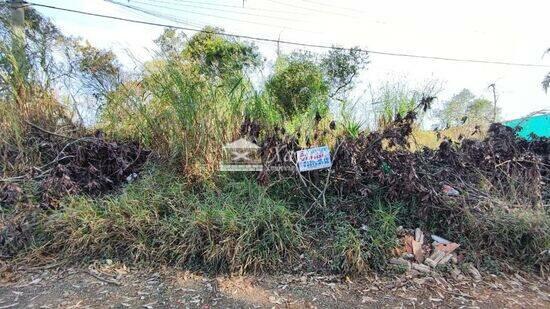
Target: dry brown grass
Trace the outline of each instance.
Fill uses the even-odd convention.
[[[449,139],[457,142],[463,138],[476,139],[485,139],[488,128],[487,124],[483,126],[477,131],[474,125],[462,125],[464,126],[454,127],[440,131],[439,138],[437,132],[429,130],[423,130],[419,128],[414,128],[411,140],[412,149],[413,151],[422,147],[427,147],[433,149],[438,148],[443,139]]]

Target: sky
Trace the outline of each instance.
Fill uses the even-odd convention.
[[[455,1],[425,0],[421,1],[399,0],[374,1],[368,0],[218,0],[112,0],[116,2],[141,8],[140,11],[102,0],[28,0],[30,2],[126,18],[192,28],[201,28],[207,25],[217,26],[229,33],[314,44],[359,47],[369,50],[430,56],[550,65],[550,55],[543,57],[544,51],[550,48],[550,31],[547,23],[550,1],[538,0],[511,1],[497,0],[469,0]],[[550,95],[542,91],[541,82],[550,68],[523,67],[417,59],[371,54],[367,68],[361,74],[356,93],[363,93],[365,89],[376,88],[387,82],[405,81],[413,87],[420,87],[428,81],[437,81],[443,85],[443,91],[437,96],[440,103],[466,87],[477,95],[492,100],[492,94],[487,85],[495,83],[503,119],[514,119],[542,109],[550,109]],[[38,7],[34,8],[51,19],[67,34],[89,40],[93,45],[114,50],[124,65],[130,70],[153,56],[154,40],[163,32],[161,27],[130,23]],[[255,42],[269,65],[276,58],[277,44],[265,42]],[[304,48],[281,45],[279,51],[286,52]],[[366,93],[360,100],[368,111],[369,97]],[[325,50],[309,49],[315,52],[325,52]]]

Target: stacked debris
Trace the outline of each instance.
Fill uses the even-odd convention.
[[[544,185],[548,180],[550,165],[550,139],[541,139],[531,142],[517,137],[514,130],[499,124],[492,124],[485,139],[480,141],[463,139],[460,143],[444,139],[437,150],[427,149],[413,152],[408,149],[415,116],[413,112],[399,120],[381,132],[373,132],[355,137],[347,137],[340,141],[339,151],[335,155],[333,167],[334,171],[333,182],[335,189],[342,193],[360,193],[365,196],[382,193],[389,198],[413,198],[431,204],[441,204],[450,196],[461,196],[463,202],[470,204],[478,204],[488,195],[478,191],[480,182],[488,182],[494,196],[506,196],[516,204],[534,207],[540,206],[548,195],[545,191],[549,187]]]
[[[389,259],[389,263],[395,265],[403,267],[410,272],[414,272],[418,274],[428,274],[436,270],[440,267],[451,266],[451,274],[454,278],[459,279],[463,278],[462,272],[457,266],[463,259],[463,255],[458,255],[456,251],[461,245],[450,241],[436,235],[425,235],[418,227],[414,230],[403,229],[401,226],[398,230],[398,234],[401,238],[401,245],[393,250],[394,258]],[[476,280],[480,280],[481,276],[475,267],[468,264],[466,268],[467,272]],[[432,242],[427,241],[430,237]]]
[[[69,194],[85,193],[92,195],[96,195],[112,191],[125,182],[135,178],[147,159],[149,152],[143,149],[136,143],[122,143],[114,141],[106,141],[99,132],[94,138],[86,138],[80,141],[75,141],[68,144],[57,154],[58,161],[41,183],[42,199],[42,206],[55,207],[60,197]]]
[[[23,175],[14,177],[4,178],[0,184],[0,206],[7,208],[20,200],[23,194],[18,182],[38,182],[40,201],[40,206],[44,208],[57,207],[59,199],[64,196],[71,194],[85,193],[91,195],[97,195],[109,192],[119,187],[124,183],[137,177],[137,174],[146,161],[150,152],[143,149],[138,143],[128,142],[107,141],[101,132],[97,132],[94,136],[75,138],[54,135],[50,133],[38,132],[31,138],[38,148],[43,162],[48,162],[40,166],[33,166]]]
[[[44,161],[49,163],[29,169],[25,175],[2,179],[11,181],[0,185],[0,208],[10,208],[11,210],[0,218],[0,256],[12,256],[32,239],[37,215],[41,208],[59,208],[61,198],[67,195],[83,193],[90,195],[98,195],[110,192],[117,189],[126,182],[135,179],[146,161],[150,152],[141,148],[140,144],[111,141],[107,141],[99,131],[93,136],[78,138],[71,138],[56,136],[36,136],[36,141],[40,148]],[[16,182],[29,182],[36,183],[39,190],[40,205],[36,205],[25,199],[23,190]]]

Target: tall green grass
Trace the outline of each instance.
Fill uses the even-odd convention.
[[[121,86],[119,91],[111,96],[110,101],[102,112],[100,118],[100,126],[113,136],[135,139],[156,150],[162,155],[181,165],[185,172],[195,175],[208,175],[216,169],[220,158],[223,144],[234,139],[244,118],[245,106],[249,99],[250,85],[243,79],[215,82],[201,75],[196,65],[182,61],[172,60],[165,63],[159,63],[157,67],[149,70],[141,82]]]
[[[13,29],[9,21],[0,15],[1,38],[0,43],[0,175],[12,175],[19,174],[30,166],[42,165],[40,153],[36,144],[30,145],[33,137],[29,134],[31,130],[29,122],[48,130],[55,131],[59,128],[70,125],[72,116],[67,106],[58,101],[49,81],[50,75],[60,74],[45,55],[49,50],[43,40],[37,43],[37,37],[34,28],[28,30],[33,34],[26,43],[21,37],[20,29]],[[39,48],[40,52],[34,49]]]
[[[302,231],[297,223],[299,218],[284,202],[267,196],[264,188],[249,180],[225,180],[219,185],[209,188],[203,187],[194,192],[190,189],[186,179],[164,170],[152,170],[140,180],[126,188],[121,195],[96,200],[86,197],[68,197],[63,204],[63,210],[56,211],[42,220],[41,230],[47,242],[44,248],[49,252],[55,252],[71,259],[115,258],[135,262],[149,262],[162,263],[210,271],[249,272],[265,270],[275,270],[278,265],[291,262],[296,256],[303,243]]]

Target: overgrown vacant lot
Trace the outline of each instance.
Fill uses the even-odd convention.
[[[407,264],[392,265],[389,260],[402,256],[417,263],[424,262],[415,250],[409,252],[411,229],[444,236],[460,245],[453,253],[452,262],[433,269],[445,273],[463,272],[468,275],[472,266],[494,273],[504,272],[516,267],[542,274],[546,272],[549,223],[545,203],[547,188],[539,184],[547,171],[535,161],[520,163],[524,156],[537,158],[539,151],[546,151],[542,142],[526,142],[516,138],[511,130],[495,125],[485,141],[468,141],[456,150],[443,143],[440,149],[418,152],[387,150],[370,139],[380,139],[378,133],[342,141],[331,172],[309,172],[302,181],[296,173],[259,174],[255,180],[249,172],[220,174],[207,180],[193,180],[170,169],[153,159],[138,170],[139,176],[116,191],[99,195],[85,191],[94,180],[86,174],[74,174],[75,160],[59,164],[50,176],[38,180],[37,191],[41,207],[29,206],[29,197],[20,193],[15,206],[7,210],[3,238],[3,254],[17,259],[51,257],[78,263],[104,258],[119,259],[129,263],[163,264],[212,273],[292,273],[297,272],[339,273],[355,276],[376,271],[407,271]],[[500,151],[493,157],[509,165],[506,171],[493,170],[491,166],[501,164],[489,161],[479,151]],[[443,194],[440,184],[445,181],[463,192],[454,196]],[[439,247],[430,247],[428,240],[419,240],[425,257],[435,254]],[[487,189],[459,184],[466,180],[483,182]],[[114,156],[123,154],[131,158],[140,158],[139,146],[133,155],[115,151]],[[382,135],[393,136],[393,131],[406,128],[397,126],[383,131]],[[354,160],[367,169],[359,170],[348,161]],[[91,166],[90,161],[83,160],[79,164]],[[315,193],[323,184],[328,187]],[[134,164],[138,159],[126,159]],[[505,145],[501,150],[493,147]]]
[[[131,72],[119,64],[114,53],[64,35],[49,21],[30,9],[27,44],[19,45],[10,25],[1,18],[0,71],[0,247],[2,288],[0,307],[28,304],[97,305],[108,299],[121,306],[145,305],[154,302],[240,306],[256,305],[340,306],[339,300],[348,305],[433,305],[449,301],[452,306],[502,305],[515,295],[535,299],[532,305],[547,306],[550,251],[550,141],[543,137],[519,138],[516,129],[487,121],[487,114],[497,117],[489,102],[463,90],[435,112],[440,129],[426,130],[422,123],[434,107],[437,92],[433,86],[422,90],[387,85],[376,91],[382,106],[370,115],[371,123],[360,122],[349,103],[356,76],[368,65],[368,54],[358,49],[334,49],[318,55],[303,51],[280,56],[263,81],[256,75],[265,64],[255,45],[228,37],[219,29],[208,27],[190,37],[169,28],[159,37],[156,56]],[[221,172],[225,145],[240,138],[255,144],[262,171]],[[297,151],[326,145],[331,157],[330,167],[309,171],[297,170]],[[235,286],[239,293],[257,294],[258,299],[239,298],[232,293],[234,280],[231,276],[248,276]],[[32,288],[61,293],[66,301],[40,294],[28,296]],[[148,269],[164,269],[161,275],[147,274]],[[504,291],[501,296],[489,299],[490,292]],[[79,107],[93,105],[84,115]],[[94,288],[106,288],[104,296]],[[130,293],[127,301],[120,293]]]

